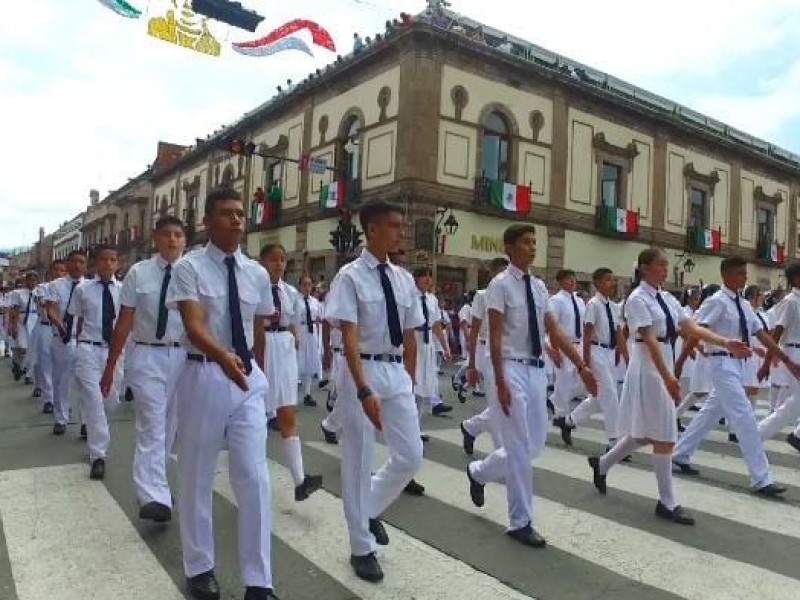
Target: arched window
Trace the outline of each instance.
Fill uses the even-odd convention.
[[[415,221],[415,248],[418,250],[424,250],[430,252],[434,250],[434,224],[430,219],[420,218]]]
[[[360,133],[362,125],[359,117],[354,115],[349,118],[342,131],[343,137],[340,144],[339,153],[340,162],[343,172],[347,173],[347,181],[353,181],[360,179],[361,175],[361,162],[360,158],[361,146],[361,138]]]
[[[492,180],[507,181],[509,174],[511,131],[506,117],[497,111],[488,114],[483,123],[482,170],[484,176]]]

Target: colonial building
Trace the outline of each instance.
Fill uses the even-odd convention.
[[[560,268],[573,268],[586,283],[593,268],[603,265],[629,277],[638,251],[654,244],[667,248],[675,268],[673,285],[718,279],[718,264],[722,255],[739,255],[751,261],[751,280],[767,287],[780,285],[780,265],[786,258],[798,256],[797,197],[800,186],[800,158],[717,121],[590,68],[469,20],[442,13],[433,18],[421,17],[376,37],[374,42],[278,94],[223,131],[201,141],[175,163],[154,176],[153,215],[171,213],[187,219],[202,242],[201,202],[208,190],[224,182],[235,186],[250,203],[247,248],[252,255],[271,240],[282,243],[291,255],[290,276],[306,271],[317,278],[331,277],[353,233],[347,218],[366,202],[381,199],[399,203],[407,213],[406,262],[434,264],[445,293],[456,294],[485,282],[484,261],[503,252],[502,232],[511,222],[528,221],[537,224],[537,271],[550,278]],[[336,236],[346,241],[337,251],[331,246]]]
[[[84,213],[80,213],[79,215],[61,225],[53,234],[53,246],[52,259],[62,260],[66,258],[71,251],[82,248],[82,236],[81,229],[83,225]]]

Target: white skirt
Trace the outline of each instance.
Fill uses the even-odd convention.
[[[309,376],[307,377],[319,376],[321,372],[321,358],[319,342],[316,334],[310,334],[307,332],[300,333],[300,344],[297,353],[298,372],[300,376]],[[266,335],[274,335],[269,333]]]
[[[709,359],[702,354],[698,353],[694,366],[690,382],[690,392],[696,394],[709,394],[713,388],[709,371],[710,364]]]
[[[296,406],[298,398],[298,364],[293,333],[288,332],[265,332],[266,338],[266,350],[265,373],[269,386],[265,394],[265,405],[267,412],[271,412],[281,407],[288,406]]]
[[[646,347],[643,343],[635,343],[623,386],[617,427],[620,437],[629,435],[636,439],[644,439],[663,442],[675,442],[677,438],[676,417],[674,402],[668,393],[660,376],[653,365]],[[667,365],[671,364],[672,350],[668,344],[660,344],[664,361]]]
[[[433,398],[438,397],[438,370],[435,344],[433,342],[433,332],[430,331],[429,343],[425,345],[422,332],[415,332],[417,338],[416,367],[416,377],[414,395],[425,398]]]

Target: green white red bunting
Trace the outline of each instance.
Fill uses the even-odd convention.
[[[785,247],[782,245],[776,243],[772,243],[770,249],[770,258],[772,262],[780,264],[784,262],[785,258]]]
[[[706,250],[715,251],[719,251],[721,248],[721,239],[719,230],[705,229],[703,231],[703,246]]]
[[[493,206],[511,212],[525,214],[529,212],[531,208],[531,196],[530,187],[518,185],[501,181],[494,180],[490,182],[489,191],[489,203]]]
[[[323,185],[320,191],[320,206],[323,208],[337,208],[344,205],[344,180],[339,180]]]
[[[635,233],[638,229],[638,214],[639,213],[620,208],[616,209],[615,229],[617,232],[624,233]]]

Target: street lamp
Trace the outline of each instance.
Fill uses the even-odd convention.
[[[437,220],[434,229],[432,272],[435,280],[437,276],[437,256],[440,252],[440,243],[443,230],[449,236],[454,236],[460,226],[453,212],[452,207],[437,207],[436,212]]]

